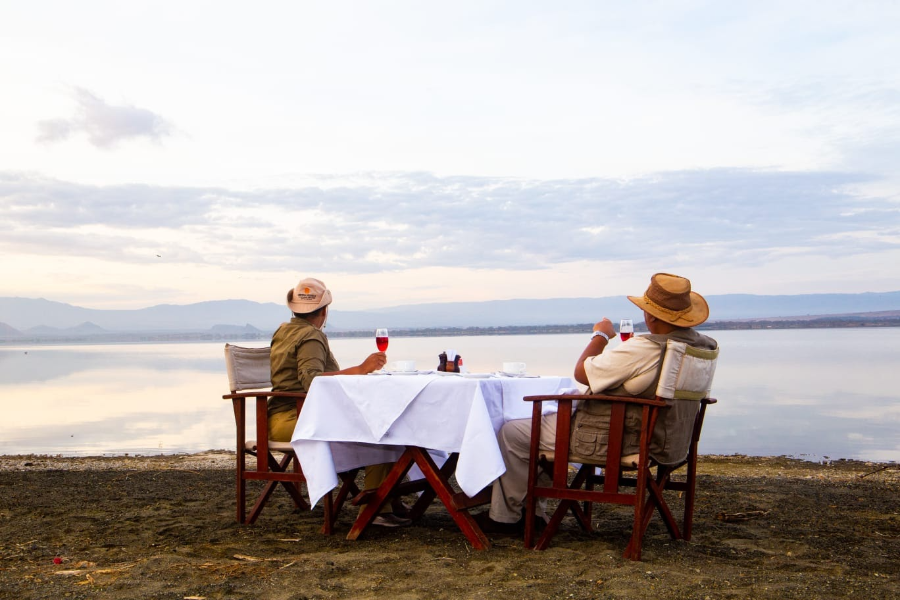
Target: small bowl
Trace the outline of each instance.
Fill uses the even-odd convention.
[[[412,372],[416,371],[416,361],[406,360],[408,361],[395,361],[392,365],[392,371],[399,372]]]

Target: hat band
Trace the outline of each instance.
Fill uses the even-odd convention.
[[[646,293],[643,297],[644,301],[654,308],[661,311],[671,314],[675,316],[680,316],[690,311],[693,307],[690,303],[685,309],[679,310],[675,310],[662,306],[653,301]]]

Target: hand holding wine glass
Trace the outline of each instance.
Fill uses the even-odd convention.
[[[620,337],[623,343],[633,336],[634,329],[632,319],[623,319],[620,321],[619,332]]]
[[[358,367],[361,373],[364,374],[383,369],[386,362],[385,350],[387,349],[389,340],[387,329],[378,328],[375,332],[375,338],[378,351],[368,356]]]
[[[388,330],[385,328],[378,328],[375,332],[375,340],[377,348],[380,352],[384,352],[387,350],[389,342]]]

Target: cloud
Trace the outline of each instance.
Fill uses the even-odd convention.
[[[143,262],[163,253],[169,261],[265,271],[289,270],[370,273],[436,266],[523,270],[581,261],[654,261],[672,265],[759,265],[791,256],[837,258],[900,248],[900,205],[888,199],[853,194],[855,187],[872,179],[864,175],[719,169],[665,173],[626,181],[605,179],[537,180],[479,177],[437,177],[423,172],[363,176],[343,186],[331,179],[320,185],[248,191],[135,185],[98,187],[0,172],[0,222],[5,223],[2,251],[93,256],[121,262]]]
[[[172,133],[172,127],[165,119],[149,110],[129,105],[112,106],[85,89],[75,87],[71,92],[76,104],[75,115],[69,118],[58,118],[41,121],[38,125],[37,142],[50,143],[63,141],[74,135],[81,134],[86,135],[90,143],[99,148],[110,148],[123,141],[142,138],[158,141]]]

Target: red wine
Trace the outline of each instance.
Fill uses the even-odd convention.
[[[389,338],[386,336],[382,337],[376,337],[375,339],[377,347],[380,352],[384,352],[388,348]]]
[[[620,336],[622,341],[626,341],[632,337],[633,336],[633,332],[620,332]]]

